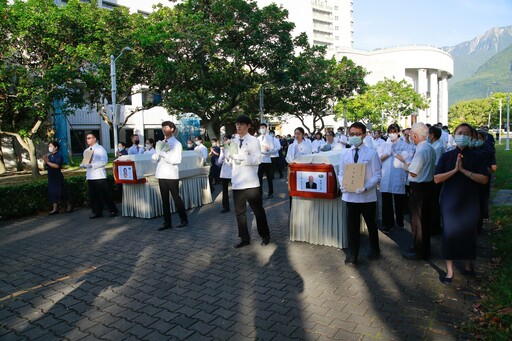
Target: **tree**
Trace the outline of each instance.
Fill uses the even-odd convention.
[[[491,97],[462,101],[450,107],[448,112],[449,122],[449,126],[452,132],[455,127],[461,123],[467,123],[475,127],[487,126],[489,122],[489,114],[491,118],[491,127],[499,127],[499,100],[502,99],[502,108],[503,112],[506,112],[506,105],[507,103],[506,94],[502,93],[496,93]]]
[[[251,90],[257,88],[262,84],[272,81],[276,71],[282,68],[291,54],[293,47],[290,33],[293,27],[292,23],[286,21],[287,12],[273,4],[260,9],[254,1],[234,0],[214,0],[208,1],[190,0],[170,8],[161,7],[150,15],[144,27],[140,28],[137,39],[146,58],[144,62],[146,79],[144,83],[163,94],[163,104],[170,112],[179,113],[193,112],[198,115],[206,126],[210,136],[218,135],[221,123],[229,118]]]
[[[353,94],[363,92],[366,86],[364,78],[367,73],[363,67],[357,65],[351,60],[344,58],[338,63],[334,58],[325,59],[326,48],[322,46],[309,46],[306,35],[302,34],[294,40],[295,46],[300,52],[292,58],[286,69],[286,81],[281,83],[276,94],[277,111],[290,114],[296,116],[309,133],[322,130],[325,126],[324,117],[332,113],[333,104],[338,100],[342,100]],[[310,128],[306,123],[306,118],[313,116],[313,124]]]
[[[427,99],[423,96],[417,93],[412,86],[404,80],[397,81],[393,79],[383,78],[385,79],[368,88],[370,89],[362,95],[351,99],[347,103],[348,112],[347,118],[352,121],[360,120],[362,118],[366,118],[367,123],[384,127],[387,121],[391,121],[396,122],[411,115],[419,110],[424,110],[428,108],[429,104]]]

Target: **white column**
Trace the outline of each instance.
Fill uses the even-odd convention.
[[[441,122],[438,107],[438,79],[437,70],[433,70],[430,74],[429,84],[430,86],[430,115],[429,119],[431,124],[436,124],[437,122]]]
[[[441,122],[445,125],[447,125],[449,120],[448,115],[448,90],[447,79],[445,75],[443,75],[440,80],[439,83],[439,114],[440,122]]]
[[[428,88],[428,84],[427,69],[418,69],[417,91],[419,94],[426,97],[426,95]],[[424,110],[418,110],[418,113],[417,122],[421,122],[426,123],[426,111]]]

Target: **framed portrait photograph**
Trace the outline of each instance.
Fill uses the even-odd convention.
[[[297,173],[296,190],[299,191],[314,192],[323,193],[327,193],[327,172],[303,171],[298,171]]]
[[[120,180],[136,180],[134,179],[133,170],[133,166],[129,165],[125,166],[119,166],[118,169],[118,176]]]

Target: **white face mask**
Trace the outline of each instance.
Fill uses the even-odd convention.
[[[118,147],[118,151],[120,152],[124,150],[126,148],[122,147]]]
[[[50,146],[49,145],[48,151],[51,153],[55,152],[54,151],[54,147]]]
[[[390,133],[389,136],[389,137],[391,140],[392,141],[396,140],[398,138],[398,134],[394,133]]]
[[[201,141],[195,141],[195,143],[196,145],[200,145]]]
[[[362,142],[362,140],[361,136],[351,136],[349,139],[349,143],[351,146],[355,146],[355,147],[359,146]]]
[[[266,129],[265,128],[261,128],[260,130],[259,128],[259,132],[262,136],[263,135],[266,133]]]
[[[151,144],[146,144],[145,146],[147,150],[151,149],[152,145],[151,147]]]
[[[186,145],[190,148],[193,147],[193,144],[190,143]]]

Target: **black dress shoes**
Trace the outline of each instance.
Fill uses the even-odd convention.
[[[47,214],[50,216],[55,215],[59,213],[59,211],[57,210],[53,211],[52,211]]]
[[[95,214],[91,216],[90,215],[89,219],[95,219],[103,217],[103,215],[101,214]]]
[[[228,209],[223,209],[219,212],[221,213],[225,213],[230,212],[230,211],[229,207]]]
[[[111,211],[109,216],[112,217],[116,217],[118,215],[119,211]]]
[[[269,244],[270,240],[270,239],[268,236],[267,238],[263,238],[261,242],[261,245],[264,246]]]
[[[442,283],[447,285],[452,283],[453,276],[451,277],[440,276],[439,278]]]
[[[409,251],[402,254],[403,258],[407,259],[408,260],[420,260],[423,258],[415,252],[414,252]]]
[[[247,245],[250,245],[250,241],[246,241],[243,240],[239,241],[236,245],[235,243],[234,248],[240,248]]]
[[[187,226],[188,224],[188,220],[184,220],[182,221],[178,224],[175,226],[178,228],[182,228]]]
[[[344,262],[346,266],[347,265],[356,266],[358,262],[356,257],[348,256],[345,260]]]
[[[173,228],[172,227],[172,225],[171,224],[163,223],[158,230],[159,231],[163,231],[169,229]]]

